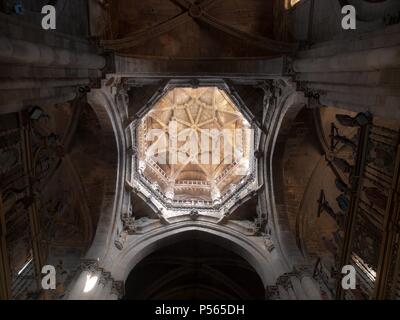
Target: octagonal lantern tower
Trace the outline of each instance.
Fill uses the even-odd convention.
[[[196,88],[180,86],[168,86],[163,93],[153,99],[153,103],[144,110],[141,117],[132,123],[131,127],[133,146],[131,185],[150,205],[167,217],[189,214],[194,210],[200,215],[209,215],[219,217],[228,214],[236,203],[257,189],[257,167],[254,152],[257,146],[258,129],[246,114],[242,113],[240,107],[224,86],[201,86]]]

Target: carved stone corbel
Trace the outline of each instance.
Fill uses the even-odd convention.
[[[113,281],[112,284],[111,291],[111,295],[116,295],[118,299],[122,299],[122,298],[124,294],[124,282],[122,281]]]
[[[222,216],[217,222],[218,225],[223,225],[227,223],[229,219],[230,215],[230,212],[229,211],[225,211]]]
[[[268,252],[272,252],[274,250],[275,246],[273,242],[271,234],[272,234],[272,232],[271,228],[267,225],[266,224],[265,231],[266,232],[262,233],[262,234],[265,246],[268,251]]]
[[[310,108],[319,108],[323,106],[320,101],[320,99],[322,95],[326,95],[326,92],[321,90],[310,89],[307,85],[301,82],[297,82],[297,91],[301,91],[304,93],[304,97],[308,99],[307,107]]]
[[[295,274],[290,273],[286,273],[282,275],[278,278],[278,279],[276,283],[277,286],[281,286],[287,291],[294,288],[293,287],[290,277],[294,275]]]
[[[268,300],[279,300],[281,299],[278,287],[275,285],[271,285],[273,286],[267,286],[265,289],[265,299]]]
[[[198,219],[199,215],[198,211],[196,210],[192,210],[189,215],[190,219],[194,221],[196,221]]]
[[[80,269],[83,271],[87,271],[91,273],[93,273],[97,272],[99,267],[98,262],[97,260],[85,259],[81,261]]]
[[[101,272],[98,283],[100,286],[101,284],[103,288],[105,287],[108,281],[112,281],[111,273],[109,272]]]
[[[124,245],[126,241],[127,236],[127,232],[124,230],[122,231],[121,231],[117,238],[114,242],[115,245],[118,250],[122,250]]]
[[[126,214],[122,216],[122,219],[124,230],[128,235],[131,235],[135,233],[136,231],[135,217],[134,217],[130,215]]]

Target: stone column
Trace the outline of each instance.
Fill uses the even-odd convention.
[[[309,276],[304,276],[301,280],[301,284],[303,288],[309,299],[314,300],[321,300],[321,294],[320,289],[315,280]]]
[[[304,291],[304,289],[299,278],[295,276],[291,276],[290,279],[292,284],[293,290],[298,300],[307,300],[308,298]]]
[[[7,299],[11,298],[11,288],[10,270],[6,244],[6,227],[5,212],[6,212],[3,208],[3,203],[1,193],[0,196],[0,300]]]

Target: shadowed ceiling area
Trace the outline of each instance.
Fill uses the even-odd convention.
[[[178,300],[187,299],[193,300],[254,299],[264,299],[264,290],[262,282],[258,275],[248,262],[234,253],[216,245],[197,239],[189,239],[183,242],[160,249],[143,259],[131,272],[126,282],[124,300],[159,299]]]
[[[270,56],[277,53],[268,47],[269,39],[273,39],[274,1],[254,0],[207,0],[203,1],[177,0],[156,0],[140,1],[121,0],[113,1],[113,5],[109,7],[106,19],[107,23],[103,31],[104,44],[118,50],[120,53],[138,56],[155,57],[215,57],[222,57],[239,56],[243,57],[258,56]],[[243,47],[243,41],[247,43]]]

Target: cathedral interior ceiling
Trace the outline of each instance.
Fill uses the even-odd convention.
[[[273,26],[274,14],[274,1],[250,0],[239,0],[234,2],[218,0],[206,1],[197,5],[187,1],[166,1],[160,0],[138,1],[120,0],[110,7],[105,18],[107,22],[103,29],[98,31],[104,40],[103,44],[117,49],[119,53],[140,57],[189,58],[216,58],[237,56],[238,57],[270,57],[279,55],[279,50],[267,44],[275,39]],[[248,40],[248,44],[243,47],[242,40]],[[282,45],[287,50],[290,46]]]
[[[0,0],[0,125],[0,297],[18,299],[80,297],[121,298],[131,276],[141,283],[144,292],[132,291],[133,296],[174,298],[200,294],[230,298],[284,298],[363,299],[400,297],[399,212],[398,208],[400,155],[398,58],[399,0],[202,0],[58,0],[22,0],[17,4]],[[40,267],[46,263],[56,266],[60,276],[55,292],[44,292],[39,286]],[[53,3],[57,10],[57,32],[40,29],[41,6]],[[340,8],[353,3],[357,10],[357,31],[342,30]],[[350,264],[356,267],[358,287],[349,291],[340,286],[340,267]],[[89,296],[81,293],[85,281],[95,283]],[[161,286],[152,275],[163,272]],[[248,281],[234,278],[246,272]]]
[[[257,128],[247,120],[234,102],[225,91],[216,87],[205,87],[196,88],[186,87],[176,87],[166,91],[140,120],[134,127],[137,155],[134,159],[143,183],[159,193],[161,201],[166,203],[164,209],[189,205],[204,209],[208,207],[212,211],[220,206],[221,202],[225,203],[230,196],[237,192],[243,197],[257,188],[253,178],[255,174],[255,164],[250,158],[256,148]],[[223,209],[229,210],[229,205]]]

